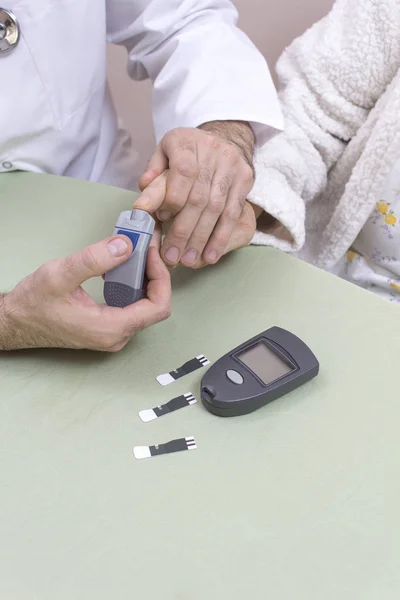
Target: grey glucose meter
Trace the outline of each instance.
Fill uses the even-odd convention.
[[[146,211],[135,209],[131,211],[125,211],[121,213],[118,219],[113,233],[127,236],[132,241],[133,249],[131,256],[127,261],[105,274],[104,293],[104,297],[107,304],[114,307],[124,307],[134,303],[143,298],[146,294],[144,283],[148,250],[155,226],[155,221]]]
[[[203,377],[201,384],[201,400],[206,409],[215,415],[229,417],[248,414],[302,385],[317,375],[319,371],[319,363],[312,351],[303,341],[288,331],[274,326],[244,343],[225,355],[213,364]]]

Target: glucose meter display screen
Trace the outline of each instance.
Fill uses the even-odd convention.
[[[260,342],[240,353],[237,357],[240,361],[261,379],[262,382],[267,385],[288,374],[294,370],[294,367],[284,360],[280,355],[276,353],[264,342]]]

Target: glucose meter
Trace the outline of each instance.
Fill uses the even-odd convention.
[[[319,363],[312,351],[304,342],[291,333],[278,327],[274,327],[243,343],[213,364],[204,376],[201,383],[201,399],[206,409],[215,415],[230,417],[248,414],[302,385],[317,375],[319,371]]]
[[[116,226],[114,230],[114,234],[121,234],[126,236],[131,240],[133,247],[133,251],[130,257],[127,261],[105,274],[104,293],[105,302],[110,306],[119,307],[125,307],[145,297],[144,280],[146,267],[147,255],[150,243],[155,227],[155,221],[146,211],[135,209],[131,211],[125,211],[120,214]]]

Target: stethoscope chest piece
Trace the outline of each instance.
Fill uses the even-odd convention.
[[[20,28],[17,19],[10,11],[0,7],[0,57],[12,51],[18,44],[20,37]]]

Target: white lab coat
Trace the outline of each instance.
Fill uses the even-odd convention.
[[[252,122],[260,143],[272,128],[282,129],[282,118],[278,101],[266,63],[248,39],[236,26],[237,13],[229,0],[7,0],[5,7],[13,12],[21,27],[21,41],[14,50],[0,58],[0,171],[23,170],[69,176],[131,188],[135,182],[134,156],[128,136],[119,127],[106,79],[106,41],[124,45],[129,53],[128,70],[132,78],[138,80],[150,78],[154,81],[153,108],[156,136],[159,141],[167,131],[176,127],[194,127],[204,122],[217,119],[240,119]]]

